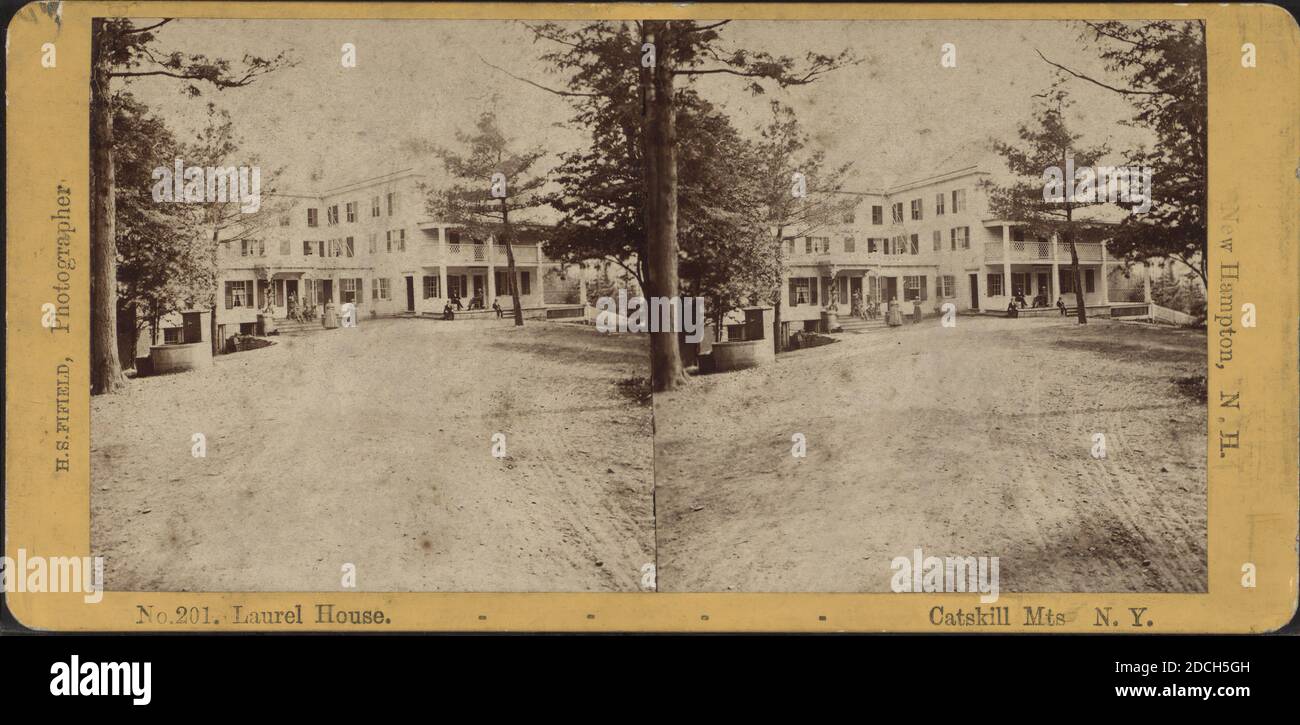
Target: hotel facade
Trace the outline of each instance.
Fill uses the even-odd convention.
[[[271,304],[280,320],[287,316],[289,299],[316,309],[317,318],[327,302],[337,309],[349,302],[356,305],[358,319],[407,314],[441,314],[446,300],[457,296],[468,309],[472,300],[489,310],[496,299],[507,312],[514,304],[509,292],[506,249],[493,239],[471,240],[455,225],[430,218],[425,206],[424,174],[402,171],[304,196],[281,197],[289,202],[260,238],[218,243],[217,339],[254,331],[259,313]],[[543,282],[547,272],[559,266],[544,257],[539,242],[512,243],[522,306],[534,315],[544,312]]]
[[[969,167],[881,190],[858,193],[862,201],[838,224],[805,234],[794,233],[782,239],[785,275],[782,317],[795,329],[814,329],[822,312],[834,299],[842,316],[848,315],[855,293],[882,306],[896,297],[909,314],[917,303],[925,314],[937,312],[944,303],[953,303],[959,312],[1005,311],[1018,290],[1029,304],[1042,292],[1050,308],[1061,295],[1072,309],[1075,303],[1069,246],[1056,239],[1030,239],[1018,223],[991,217],[985,183],[990,175],[976,167]],[[1104,242],[1076,242],[1085,304],[1094,307],[1150,301],[1150,288],[1144,270],[1110,258]]]

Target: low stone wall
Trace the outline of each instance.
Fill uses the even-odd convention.
[[[213,363],[210,343],[206,342],[197,343],[150,346],[151,374],[161,374],[199,369],[210,367]]]
[[[775,354],[771,340],[754,340],[752,341],[726,342],[713,343],[711,352],[713,372],[722,372],[745,369],[774,362]]]

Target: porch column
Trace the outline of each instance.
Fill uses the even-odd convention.
[[[1004,295],[1010,297],[1012,293],[1011,287],[1010,238],[1010,225],[1004,223],[1002,226],[1002,238],[1003,281],[1002,286]]]
[[[441,262],[438,266],[439,282],[439,289],[440,297],[445,300],[449,297],[449,293],[447,285],[447,268],[445,262]]]
[[[1102,304],[1109,305],[1108,265],[1108,259],[1107,242],[1103,239],[1100,244],[1101,254],[1101,282]]]
[[[1144,302],[1148,304],[1152,303],[1152,297],[1150,275],[1150,266],[1149,261],[1143,261],[1144,277],[1143,283],[1144,287]]]
[[[587,295],[585,275],[583,274],[583,270],[581,266],[578,267],[579,283],[579,296],[578,303],[585,306],[587,303]]]
[[[492,303],[496,298],[495,277],[495,256],[497,244],[495,239],[490,239],[487,251],[487,280],[486,284],[487,294],[487,298],[484,302],[485,308],[490,308]]]
[[[1050,292],[1049,306],[1054,306],[1057,298],[1060,296],[1059,283],[1058,236],[1053,232],[1050,239],[1051,269],[1051,275],[1049,283]]]

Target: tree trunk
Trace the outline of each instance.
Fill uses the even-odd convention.
[[[501,200],[501,210],[503,223],[502,240],[506,250],[508,266],[508,287],[513,300],[513,310],[515,326],[523,326],[524,321],[518,287],[516,267],[509,232],[508,209],[506,200],[503,196]]]
[[[785,285],[784,272],[783,249],[782,245],[783,227],[779,225],[776,231],[776,245],[777,277],[776,292],[773,299],[774,304],[773,327],[773,348],[775,353],[782,353],[782,342],[781,338],[782,316],[781,317],[783,290]]]
[[[113,393],[125,390],[126,382],[118,353],[115,223],[115,185],[112,146],[113,142],[109,60],[102,55],[103,43],[92,41],[91,88],[91,191],[89,200],[91,220],[90,240],[91,256],[91,395]],[[102,33],[103,20],[93,20],[92,39]]]
[[[640,76],[645,106],[644,138],[646,227],[649,262],[648,291],[652,297],[674,300],[678,298],[677,181],[673,63],[668,21],[646,21],[643,25],[643,43],[650,43],[655,50],[655,61],[652,68],[641,67]],[[675,331],[651,331],[651,363],[653,391],[665,391],[675,389],[687,381]]]
[[[1076,296],[1077,316],[1078,324],[1087,324],[1087,316],[1081,277],[1081,273],[1079,266],[1077,249],[1073,238],[1073,234],[1067,231],[1067,240],[1069,245],[1071,256],[1071,271]]]

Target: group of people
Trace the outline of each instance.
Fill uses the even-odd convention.
[[[880,315],[879,305],[873,297],[868,297],[864,299],[860,292],[855,291],[852,295],[851,300],[851,313],[853,317],[857,317],[866,320],[872,320],[877,319]]]
[[[459,296],[454,294],[445,301],[442,319],[447,320],[454,320],[455,315],[455,311],[465,309]],[[483,309],[483,302],[481,298],[475,297],[470,300],[468,310]],[[501,319],[504,315],[504,311],[497,299],[493,300],[492,309],[496,314],[496,318]]]
[[[316,310],[315,305],[304,305],[300,303],[296,295],[291,293],[288,297],[287,312],[288,319],[302,322],[306,322],[312,320],[316,317]]]
[[[1026,309],[1026,300],[1022,290],[1016,289],[1008,305],[1007,311],[1009,317],[1017,317],[1019,309]],[[1046,291],[1040,290],[1033,300],[1032,308],[1044,308],[1048,307],[1048,297]],[[1056,304],[1061,316],[1066,316],[1068,313],[1067,306],[1062,296],[1058,296]]]

